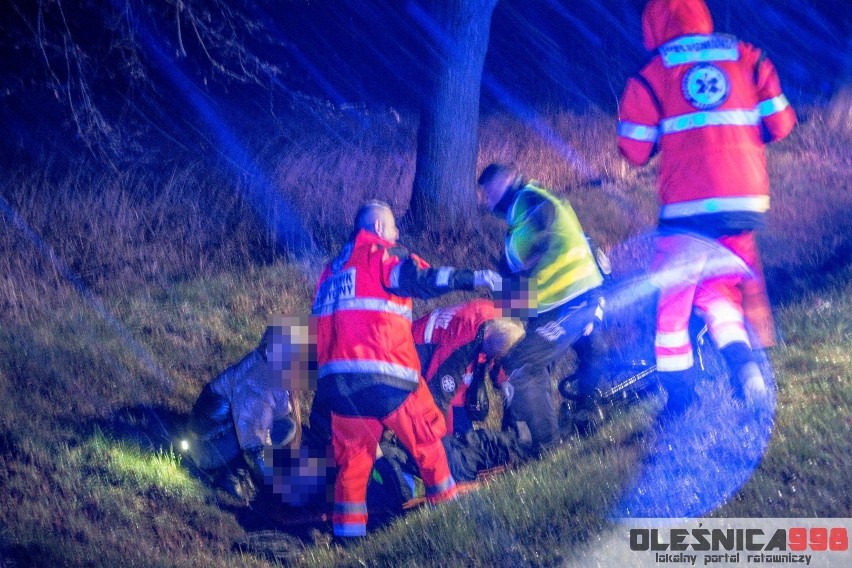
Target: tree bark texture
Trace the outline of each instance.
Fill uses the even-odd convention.
[[[431,220],[439,217],[456,225],[469,223],[475,218],[476,206],[475,182],[478,145],[479,106],[482,74],[489,38],[491,18],[497,0],[435,0],[428,5],[428,17],[433,19],[427,31],[434,56],[433,65],[434,72],[421,111],[415,174],[410,211],[411,220],[421,227],[429,227]]]

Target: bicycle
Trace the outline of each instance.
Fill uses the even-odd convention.
[[[639,351],[630,356],[622,351],[610,356],[606,366],[608,372],[596,388],[591,403],[585,402],[582,412],[578,412],[582,402],[577,390],[576,379],[571,375],[562,378],[558,384],[558,390],[562,398],[562,407],[560,411],[561,428],[573,428],[583,436],[598,426],[588,424],[590,419],[598,423],[604,423],[614,410],[628,407],[653,397],[663,396],[665,392],[657,376],[652,348],[650,353]],[[690,339],[693,345],[696,382],[726,380],[728,376],[726,365],[720,353],[713,344],[707,327],[697,315],[693,315],[690,325]]]

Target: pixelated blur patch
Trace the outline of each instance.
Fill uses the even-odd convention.
[[[516,319],[523,321],[536,317],[537,313],[537,288],[535,280],[524,278],[503,279],[502,287],[494,292],[494,302],[496,308],[502,317]]]
[[[298,448],[278,448],[273,451],[273,460],[272,487],[275,494],[280,495],[282,503],[297,506],[302,506],[312,504],[327,504],[332,502],[333,494],[333,480],[334,462],[328,449],[314,449],[306,447]]]
[[[316,336],[312,320],[307,316],[288,316],[276,314],[270,317],[267,333],[266,355],[269,362],[270,379],[284,390],[299,391],[315,390],[317,365],[316,348]]]

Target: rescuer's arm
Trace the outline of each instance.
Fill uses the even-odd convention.
[[[627,84],[619,105],[618,142],[618,148],[620,152],[632,165],[639,166],[646,164],[657,151],[657,142],[659,138],[658,124],[661,118],[661,112],[660,104],[650,85],[644,79],[640,74],[628,79]]]
[[[777,72],[771,61],[760,51],[754,48],[757,54],[757,59],[755,67],[755,83],[758,99],[758,110],[761,117],[761,126],[763,141],[767,143],[781,140],[791,132],[797,121],[795,112],[783,93]]]
[[[472,290],[477,286],[485,286],[493,289],[499,279],[492,271],[475,271],[450,267],[433,268],[421,258],[398,247],[388,251],[385,263],[387,277],[383,283],[388,292],[402,296],[427,299],[439,296],[455,290]]]

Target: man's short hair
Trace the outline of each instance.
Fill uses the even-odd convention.
[[[360,206],[356,214],[354,225],[355,230],[364,229],[372,230],[376,217],[376,212],[381,209],[387,209],[388,211],[392,211],[389,205],[383,201],[374,199],[367,202]]]
[[[516,168],[509,165],[497,163],[492,163],[485,168],[477,180],[478,185],[484,185],[489,183],[499,177],[505,176],[516,172]]]

